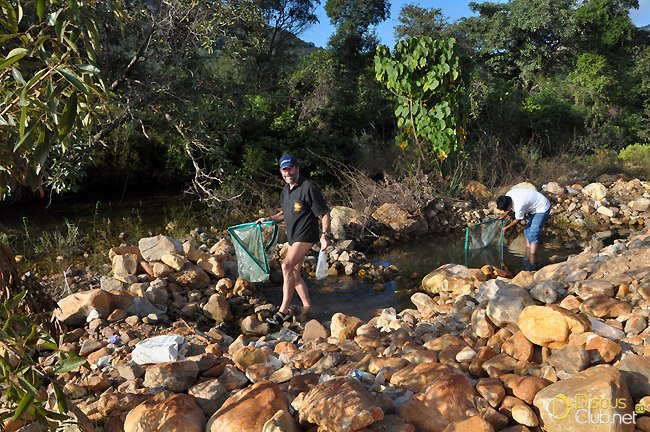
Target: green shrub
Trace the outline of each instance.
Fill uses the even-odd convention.
[[[54,339],[37,324],[35,317],[24,314],[22,306],[27,292],[23,292],[0,304],[0,392],[3,396],[0,405],[0,431],[4,426],[28,423],[38,423],[53,431],[63,422],[69,421],[67,400],[63,392],[63,383],[58,375],[73,371],[86,364],[86,360],[74,354],[60,351]],[[56,401],[56,411],[48,410],[48,387],[53,390]],[[53,356],[52,366],[45,366],[36,359],[40,357]]]
[[[621,150],[618,155],[618,158],[630,165],[634,169],[639,171],[639,174],[644,175],[646,179],[650,177],[650,144],[645,144],[638,143],[629,145]]]

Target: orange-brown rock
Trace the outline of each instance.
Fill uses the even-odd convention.
[[[474,401],[477,395],[468,378],[462,375],[452,375],[436,380],[423,391],[417,394],[400,408],[400,415],[409,423],[413,424],[419,432],[442,432],[449,424],[469,418],[467,411],[476,409]]]
[[[204,432],[206,419],[199,405],[192,396],[185,394],[174,394],[168,397],[168,393],[163,392],[142,403],[128,413],[124,425],[124,432],[147,432],[151,431],[164,432]]]
[[[259,432],[268,421],[274,417],[279,410],[288,411],[288,406],[284,395],[277,385],[269,381],[261,381],[238,392],[226,400],[220,409],[216,411],[208,421],[205,432],[223,432],[227,431],[240,432]]]
[[[371,393],[363,386],[355,380],[345,377],[338,377],[323,382],[317,385],[306,394],[299,408],[300,420],[317,424],[322,430],[335,431],[356,431],[364,428],[383,418],[384,416],[382,409],[377,405]]]

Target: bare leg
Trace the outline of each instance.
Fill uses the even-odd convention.
[[[530,255],[529,256],[531,264],[535,264],[537,263],[537,259],[538,243],[530,243],[529,246]]]
[[[296,242],[289,247],[289,250],[281,265],[283,276],[283,296],[282,303],[279,310],[282,313],[288,313],[295,289],[299,289],[299,295],[304,304],[303,294],[308,290],[300,274],[300,270],[296,274],[296,269],[300,269],[304,260],[306,254],[312,246],[312,243]],[[307,293],[307,300],[309,303],[309,298]]]
[[[299,296],[301,300],[303,305],[303,309],[310,309],[311,307],[310,297],[307,285],[302,277],[301,267],[295,268],[294,279],[296,281],[295,289]]]

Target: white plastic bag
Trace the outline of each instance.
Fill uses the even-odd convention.
[[[184,355],[180,352],[185,341],[184,337],[177,335],[161,335],[146,339],[138,343],[132,353],[132,360],[139,365],[178,361]]]
[[[317,262],[316,271],[316,279],[322,279],[328,276],[328,267],[327,256],[324,251],[321,250],[319,253]]]

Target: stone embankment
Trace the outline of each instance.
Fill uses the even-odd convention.
[[[465,193],[467,200],[455,201],[438,199],[416,208],[409,208],[392,203],[382,204],[369,215],[344,207],[337,207],[332,210],[334,234],[338,239],[354,239],[361,244],[369,244],[376,249],[380,249],[400,239],[431,233],[446,233],[495,217],[495,194],[477,182],[470,182]],[[528,182],[513,186],[540,189],[552,202],[551,224],[593,231],[618,228],[637,229],[650,225],[650,183],[638,179],[626,180],[611,176],[601,176],[598,182],[591,183],[583,182],[562,185],[552,182],[536,187]]]
[[[76,293],[61,300],[54,316],[69,328],[61,347],[87,358],[90,368],[66,375],[65,393],[79,408],[80,428],[100,423],[106,431],[380,431],[519,431],[532,430],[617,431],[650,430],[650,418],[642,408],[650,405],[650,357],[646,357],[650,292],[650,229],[641,233],[600,250],[582,253],[533,273],[523,272],[511,279],[489,279],[480,271],[445,265],[423,278],[421,291],[411,296],[415,308],[398,312],[387,308],[368,322],[338,313],[327,323],[315,321],[272,329],[262,321],[273,309],[256,299],[253,285],[226,276],[232,257],[229,243],[223,240],[206,252],[161,236],[141,240],[138,248],[112,249],[113,277],[99,288]],[[235,338],[213,324],[232,321],[237,316],[245,318],[239,322],[242,333]]]

